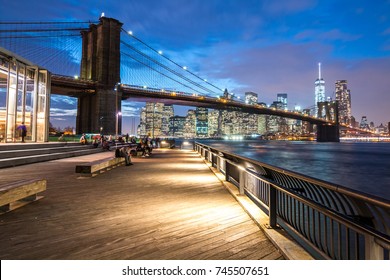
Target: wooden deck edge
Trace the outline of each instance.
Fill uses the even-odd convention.
[[[219,180],[222,184],[230,193],[236,200],[244,210],[264,233],[269,239],[279,250],[286,259],[291,260],[314,260],[314,258],[301,246],[290,237],[287,232],[282,229],[271,229],[267,226],[269,218],[258,206],[245,195],[240,195],[238,188],[229,182],[225,181],[225,176],[215,168],[210,166],[207,162],[203,160],[204,162],[215,175]]]

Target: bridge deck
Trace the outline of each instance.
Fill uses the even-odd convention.
[[[156,150],[151,158],[133,158],[134,165],[129,167],[124,166],[116,168],[93,178],[77,178],[75,171],[76,163],[112,156],[112,153],[104,153],[16,167],[0,170],[0,183],[22,179],[43,177],[48,180],[47,190],[44,194],[45,198],[14,211],[0,216],[0,259],[283,259],[282,255],[264,235],[197,155],[191,151],[169,150]]]

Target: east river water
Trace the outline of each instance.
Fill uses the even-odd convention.
[[[325,143],[309,142],[279,141],[244,141],[202,140],[198,142],[229,152],[296,172],[366,193],[370,194],[390,200],[390,143],[357,142],[355,143]]]

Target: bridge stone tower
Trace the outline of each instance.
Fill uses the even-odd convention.
[[[334,121],[334,124],[329,124],[317,125],[317,142],[340,142],[339,121],[338,106],[338,102],[336,101],[329,102],[325,101],[325,102],[317,102],[318,110],[318,116],[327,120],[328,121]]]
[[[82,79],[94,80],[98,83],[94,94],[88,94],[78,99],[77,123],[76,127],[77,133],[99,133],[110,134],[121,133],[121,117],[120,113],[121,107],[121,92],[116,90],[117,86],[120,81],[120,38],[121,28],[123,24],[117,20],[112,18],[101,17],[99,24],[91,24],[88,31],[82,31],[82,54],[80,75]]]

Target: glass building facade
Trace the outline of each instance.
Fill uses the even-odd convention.
[[[321,76],[321,63],[318,64],[319,70],[319,76],[317,80],[315,82],[315,97],[314,114],[312,114],[316,117],[324,118],[325,114],[324,112],[319,113],[318,110],[318,103],[321,102],[325,102],[325,82],[323,78]]]
[[[196,136],[200,138],[204,138],[208,137],[208,110],[207,108],[197,107],[196,110]]]
[[[21,140],[20,135],[21,131],[17,129],[23,122],[27,128],[27,135],[24,141],[31,142],[44,142],[48,141],[49,116],[50,100],[50,74],[47,70],[42,69],[28,61],[0,47],[0,142],[18,142]]]

